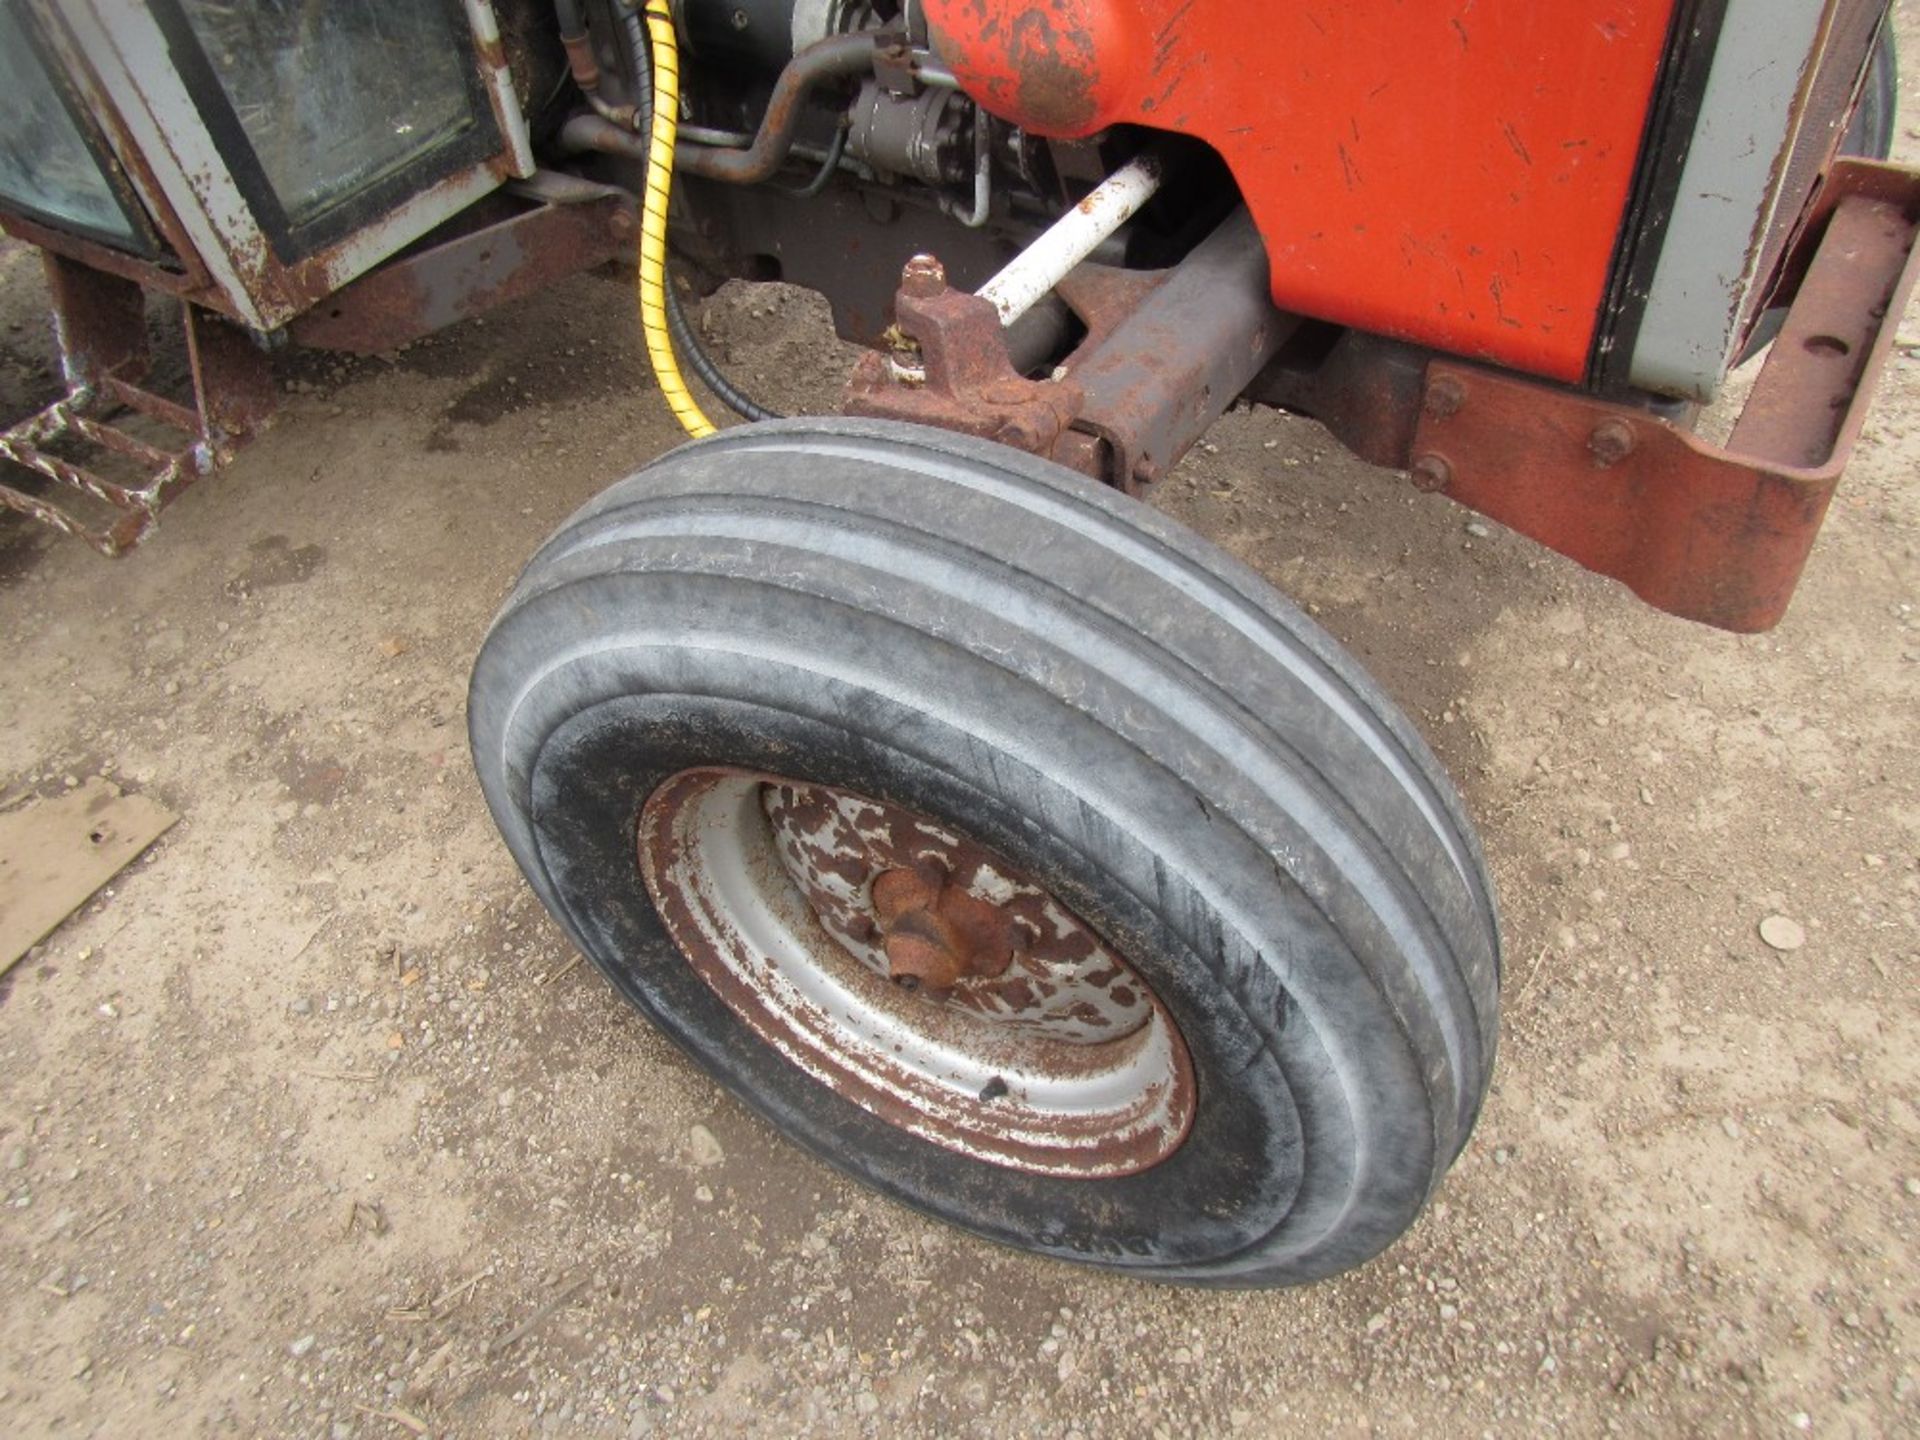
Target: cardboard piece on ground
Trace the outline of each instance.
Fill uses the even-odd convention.
[[[80,787],[52,799],[39,801],[0,817],[0,974],[6,970],[176,822],[177,817],[149,797],[123,794],[109,782],[95,776]]]

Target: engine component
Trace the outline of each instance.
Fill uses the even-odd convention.
[[[773,177],[792,151],[808,95],[819,84],[864,74],[873,68],[876,40],[870,33],[824,39],[799,55],[782,71],[752,144],[744,149],[728,149],[688,143],[676,157],[675,164],[686,173],[741,184],[757,184]],[[560,134],[560,147],[571,152],[594,151],[645,161],[649,149],[645,142],[596,115],[582,115],[567,122]]]
[[[953,89],[926,87],[916,95],[901,95],[886,88],[876,79],[866,80],[852,109],[847,144],[849,152],[878,171],[908,176],[940,188],[969,178],[973,162],[967,146],[973,105]]]

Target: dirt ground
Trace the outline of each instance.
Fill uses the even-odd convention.
[[[0,1427],[11,1433],[324,1436],[803,1433],[917,1435],[1885,1434],[1920,1430],[1920,747],[1920,334],[1901,352],[1787,621],[1772,635],[1739,639],[1658,615],[1612,584],[1342,455],[1314,425],[1269,414],[1230,417],[1156,501],[1264,572],[1357,651],[1431,738],[1478,818],[1505,906],[1509,964],[1500,1066],[1477,1136],[1416,1229],[1375,1263],[1308,1290],[1231,1296],[1149,1287],[998,1251],[866,1195],[779,1141],[628,1012],[539,911],[492,830],[465,758],[462,698],[470,656],[519,564],[574,506],[675,440],[643,365],[623,287],[589,277],[384,361],[288,360],[279,422],[225,473],[189,493],[139,554],[115,564],[12,518],[0,520],[0,806],[104,773],[179,810],[182,823],[16,969],[0,990]],[[784,407],[829,407],[842,363],[814,305],[788,292],[728,292],[705,321],[736,375]],[[0,410],[21,414],[52,386],[36,262],[0,249]],[[1776,952],[1756,932],[1775,913],[1804,927],[1804,947]],[[1906,6],[1907,55],[1920,60],[1920,6]]]

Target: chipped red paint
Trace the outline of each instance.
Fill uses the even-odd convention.
[[[1273,298],[1282,308],[1574,383],[1584,376],[1674,0],[1599,0],[1572,6],[1521,0],[1407,4],[1402,0],[1322,0],[1260,6],[1205,0],[924,0],[934,45],[970,92],[1001,116],[1045,135],[1083,136],[1115,123],[1135,123],[1194,136],[1217,148],[1236,176],[1271,256]]]

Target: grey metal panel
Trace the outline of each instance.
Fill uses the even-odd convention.
[[[1827,7],[1808,0],[1730,0],[1703,102],[1629,368],[1631,382],[1646,389],[1705,402],[1713,397],[1727,370],[1744,302],[1777,201],[1776,180],[1795,137],[1801,109],[1796,103],[1826,27]]]
[[[119,157],[136,179],[149,175],[166,207],[175,215],[200,260],[238,318],[256,329],[274,329],[305,309],[316,295],[339,288],[502,184],[504,176],[489,164],[475,164],[398,203],[381,217],[311,257],[316,273],[297,291],[284,284],[286,269],[226,165],[187,86],[172,63],[165,37],[144,0],[66,0],[56,8],[88,64],[75,72],[92,104],[114,110],[138,154]],[[504,65],[489,62],[481,73],[503,144],[504,172],[524,176],[534,168],[526,126]],[[500,36],[490,0],[462,0],[480,51],[496,55]]]

